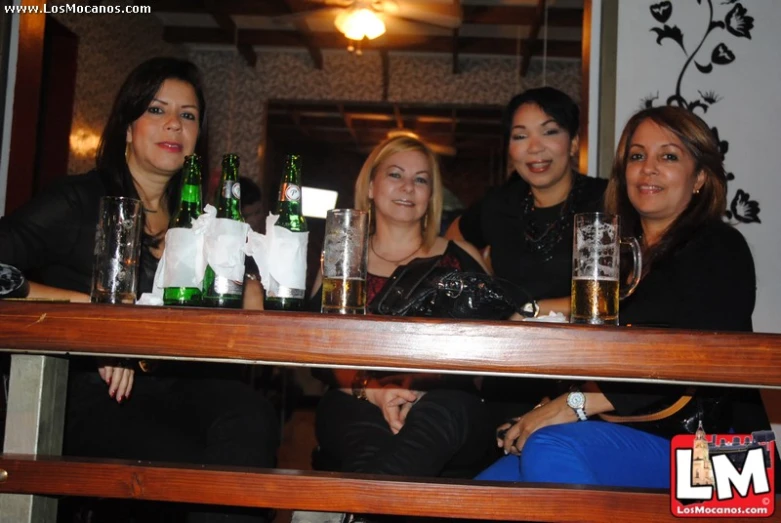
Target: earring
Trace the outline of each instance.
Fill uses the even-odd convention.
[[[128,161],[129,152],[130,146],[130,142],[126,142],[125,156],[126,164]]]
[[[695,189],[693,192],[694,195],[698,195],[700,193],[700,189]]]

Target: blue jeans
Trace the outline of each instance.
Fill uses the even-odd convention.
[[[596,421],[587,421],[575,423],[549,426],[535,432],[527,441],[520,456],[509,455],[502,458],[474,478],[480,480],[556,483],[624,487],[670,488],[670,440],[618,424]]]

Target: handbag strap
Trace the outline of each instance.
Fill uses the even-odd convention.
[[[659,411],[652,413],[639,415],[619,416],[621,415],[601,414],[597,415],[604,421],[614,423],[647,422],[656,421],[667,418],[678,412],[691,402],[693,398],[694,389],[687,389],[687,394],[683,395],[671,405]]]

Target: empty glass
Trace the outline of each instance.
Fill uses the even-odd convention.
[[[142,205],[140,200],[122,197],[103,197],[100,204],[99,221],[96,229],[91,296],[91,303],[135,303],[142,228]]]

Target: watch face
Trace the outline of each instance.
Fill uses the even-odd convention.
[[[583,407],[585,403],[585,395],[581,392],[571,392],[567,398],[567,403],[569,407],[574,409],[578,409]]]

